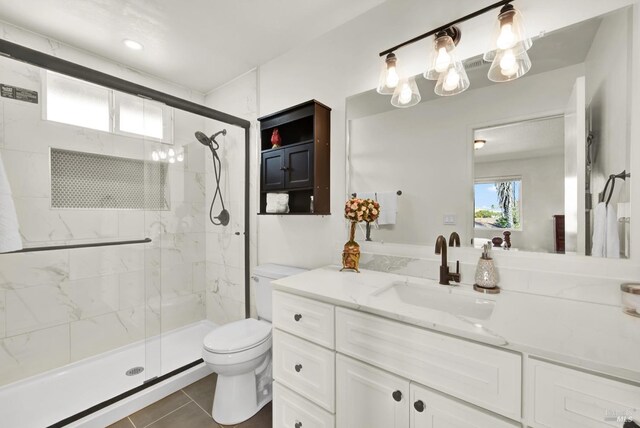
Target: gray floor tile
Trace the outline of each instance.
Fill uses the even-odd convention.
[[[191,401],[182,391],[178,391],[157,402],[152,404],[129,416],[135,427],[142,428],[154,422],[187,403]]]
[[[248,420],[236,426],[236,428],[272,428],[272,404],[270,403],[261,409],[258,413]]]
[[[220,426],[205,412],[194,402],[190,402],[190,403],[169,414],[150,425],[149,428],[220,428]]]
[[[217,375],[214,373],[184,388],[183,391],[208,413],[211,414],[216,383]]]
[[[108,426],[107,428],[134,428],[134,426],[128,418],[125,418],[113,424]]]

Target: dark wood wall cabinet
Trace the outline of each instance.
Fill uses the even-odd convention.
[[[325,215],[330,214],[330,115],[331,109],[315,100],[311,100],[284,110],[259,118],[261,139],[260,194],[260,214],[272,214],[266,212],[266,193],[287,193],[289,197],[289,214],[310,214]],[[277,128],[282,144],[276,148],[272,148],[272,135]]]

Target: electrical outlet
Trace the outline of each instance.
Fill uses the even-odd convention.
[[[446,225],[456,225],[456,215],[450,214],[448,214],[443,216],[443,224]]]

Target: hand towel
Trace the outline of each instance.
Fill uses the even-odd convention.
[[[377,221],[379,225],[395,225],[397,216],[397,204],[398,196],[396,192],[376,192],[376,201],[380,204],[380,215]]]
[[[606,237],[606,258],[620,258],[620,249],[619,228],[619,224],[618,219],[615,208],[611,203],[607,207]]]
[[[266,198],[266,213],[278,213],[280,214],[289,213],[289,205],[288,207],[289,195],[286,193],[267,193]]]
[[[606,241],[607,219],[607,209],[605,203],[603,202],[597,204],[594,210],[593,230],[592,241],[592,251],[591,253],[593,257],[606,257],[606,247],[605,245]]]
[[[10,186],[1,156],[0,157],[0,253],[15,251],[23,249],[22,241],[19,232],[19,227],[13,199]]]

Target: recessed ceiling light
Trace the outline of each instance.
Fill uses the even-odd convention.
[[[133,50],[141,50],[143,49],[143,45],[140,43],[136,41],[130,39],[127,39],[123,40],[124,45]]]

